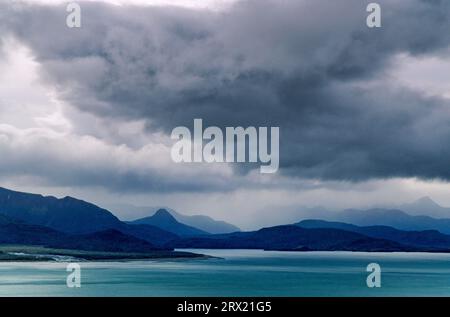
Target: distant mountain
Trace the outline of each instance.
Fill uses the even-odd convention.
[[[348,210],[328,216],[333,222],[315,220],[303,221],[297,224],[264,228],[259,231],[212,234],[182,222],[194,223],[213,232],[238,229],[234,226],[201,216],[185,216],[172,211],[160,209],[152,216],[126,223],[121,221],[107,210],[90,203],[70,197],[59,199],[55,197],[24,193],[0,188],[0,243],[40,245],[94,251],[146,252],[151,250],[168,249],[175,247],[204,248],[242,248],[276,250],[295,250],[390,251],[438,251],[447,252],[450,248],[450,219],[437,219],[426,216],[412,216],[400,210],[390,209]],[[422,199],[415,206],[433,206],[429,199]]]
[[[88,233],[113,228],[120,225],[121,221],[108,211],[90,203],[70,197],[60,199],[50,196],[45,196],[14,191],[3,188],[0,188],[0,213],[13,218],[32,224],[44,226],[68,233]]]
[[[199,229],[208,233],[215,234],[221,234],[226,233],[239,232],[241,229],[233,225],[224,221],[219,221],[211,218],[207,216],[199,215],[193,215],[191,216],[183,215],[173,210],[168,210],[169,213],[178,221],[182,223]]]
[[[189,236],[204,235],[209,234],[204,231],[181,223],[176,220],[167,210],[163,209],[159,209],[154,215],[133,221],[128,223],[135,225],[151,225],[180,236]]]
[[[429,197],[423,197],[413,202],[400,205],[395,208],[404,211],[409,214],[414,215],[425,215],[436,218],[450,218],[450,208],[441,206],[434,201]]]
[[[127,204],[111,204],[106,206],[117,215],[122,215],[120,219],[126,219],[130,221],[134,219],[141,219],[153,214],[160,209],[166,210],[179,222],[206,232],[214,234],[228,233],[240,231],[240,228],[224,221],[220,221],[204,215],[193,215],[191,216],[182,214],[170,208],[164,207],[139,207]]]
[[[344,230],[328,228],[326,229],[307,229],[294,225],[286,225],[267,228],[251,232],[242,232],[227,234],[198,237],[185,238],[171,242],[169,246],[177,248],[206,248],[229,249],[252,249],[302,251],[363,251],[372,252],[383,251],[387,252],[392,251],[416,251],[420,249],[410,246],[406,246],[390,240],[373,238],[357,233]]]
[[[441,249],[450,249],[450,235],[443,234],[435,230],[417,231],[403,231],[387,226],[370,226],[362,227],[350,224],[339,222],[331,222],[320,220],[304,220],[294,225],[309,229],[328,228],[339,229],[363,234],[369,237],[389,240],[406,245]]]
[[[326,220],[348,223],[360,226],[368,226],[381,225],[393,227],[397,229],[410,231],[436,230],[445,234],[450,234],[450,219],[438,219],[427,216],[412,216],[400,210],[390,209],[383,209],[380,208],[376,209],[363,210],[349,209],[329,216]]]

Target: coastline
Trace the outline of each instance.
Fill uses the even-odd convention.
[[[140,253],[111,252],[91,251],[60,249],[48,248],[41,246],[11,245],[6,246],[0,246],[0,263],[5,262],[51,262],[90,261],[118,261],[157,260],[174,260],[203,259],[214,258],[214,257],[198,253],[182,251],[165,251],[155,250],[154,252]]]
[[[172,251],[166,250],[156,250],[152,252],[143,253],[121,252],[90,251],[66,249],[58,249],[41,246],[17,245],[0,245],[0,263],[6,263],[19,262],[23,263],[30,262],[119,262],[142,261],[148,260],[157,261],[178,261],[212,259],[223,259],[222,257],[209,255],[196,251],[203,252],[207,250],[226,251],[255,251],[288,253],[314,253],[318,254],[325,253],[334,253],[338,254],[345,253],[351,253],[356,254],[360,253],[373,254],[399,254],[403,253],[408,254],[449,254],[449,252],[434,250],[403,251],[381,250],[372,251],[362,250],[290,250],[286,249],[282,250],[278,249],[222,249],[184,248],[176,249]]]

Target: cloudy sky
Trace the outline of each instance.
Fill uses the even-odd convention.
[[[332,209],[402,203],[427,195],[444,205],[450,204],[450,4],[448,0],[400,0],[378,1],[382,8],[382,28],[372,30],[366,26],[366,6],[371,1],[351,0],[330,1],[324,0],[144,0],[78,1],[82,9],[82,28],[66,27],[66,3],[62,1],[23,1],[1,0],[0,8],[0,186],[58,196],[71,195],[103,205],[124,204],[171,207],[187,214],[202,213],[233,222],[247,229],[300,217],[303,206],[322,206]],[[174,164],[170,156],[172,128],[182,125],[191,127],[195,118],[202,118],[205,126],[280,126],[280,170],[275,174],[260,174],[257,166],[237,166],[233,164]],[[118,216],[127,219],[134,215],[122,209]]]

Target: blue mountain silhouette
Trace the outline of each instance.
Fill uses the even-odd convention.
[[[181,223],[176,220],[167,210],[163,209],[159,209],[154,215],[136,220],[128,223],[139,225],[151,225],[162,229],[175,234],[179,236],[189,236],[204,235],[209,234],[204,231]]]

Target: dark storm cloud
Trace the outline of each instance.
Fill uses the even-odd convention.
[[[373,178],[409,177],[450,179],[450,147],[449,102],[437,97],[427,97],[383,80],[397,53],[406,53],[417,56],[436,55],[443,56],[450,45],[450,1],[379,1],[383,10],[382,29],[368,29],[365,23],[367,1],[354,0],[334,1],[300,1],[252,0],[239,3],[226,12],[205,12],[179,8],[119,7],[100,4],[82,4],[83,24],[81,30],[64,28],[65,12],[63,7],[9,6],[1,8],[1,26],[32,48],[47,80],[58,87],[62,98],[82,110],[115,120],[145,118],[149,129],[168,133],[178,125],[192,126],[193,118],[203,118],[205,125],[230,126],[281,126],[281,172],[287,175],[339,180],[362,180]]]

